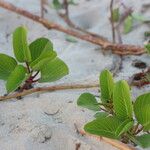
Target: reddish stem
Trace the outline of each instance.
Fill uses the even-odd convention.
[[[38,82],[40,78],[39,79],[33,80],[32,79],[32,83]]]
[[[31,72],[28,62],[25,62],[27,67],[28,72],[31,73]]]
[[[32,80],[33,79],[39,74],[39,72],[38,70],[34,76],[32,76]]]
[[[140,133],[143,129],[143,127],[140,128],[140,130],[139,128],[135,134],[136,135]]]

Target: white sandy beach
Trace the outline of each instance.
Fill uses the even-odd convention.
[[[93,138],[82,136],[76,132],[75,123],[79,129],[83,128],[84,124],[93,118],[94,113],[85,109],[78,107],[76,103],[80,94],[86,91],[99,95],[97,87],[96,89],[70,90],[55,92],[48,92],[40,94],[35,94],[27,96],[20,100],[14,99],[0,102],[0,150],[76,150],[76,144],[81,144],[79,150],[115,150],[116,148],[103,142],[99,142]],[[18,25],[27,25],[29,32],[29,40],[32,41],[39,37],[48,37],[54,44],[55,49],[60,57],[66,62],[70,70],[70,74],[57,82],[53,83],[39,84],[34,86],[48,86],[63,83],[67,84],[74,83],[89,83],[98,82],[99,73],[105,68],[111,69],[119,58],[119,57],[108,52],[103,53],[100,47],[81,40],[77,39],[77,43],[73,43],[66,41],[66,34],[52,30],[48,30],[41,25],[23,17],[0,8],[0,53],[4,53],[13,56],[11,34]],[[109,15],[109,0],[79,0],[76,2],[80,5],[70,7],[70,14],[71,18],[75,23],[88,30],[104,36],[111,40],[111,27],[108,19]],[[127,79],[135,73],[142,71],[132,66],[132,62],[137,59],[145,62],[150,66],[150,56],[145,54],[140,56],[128,56],[124,57],[122,70],[115,76],[116,80],[123,79]],[[144,39],[144,32],[150,30],[150,26],[138,24],[131,33],[122,36],[124,43],[143,45]],[[28,10],[35,14],[40,15],[40,4],[39,0],[5,0],[18,6]],[[150,0],[127,0],[126,3],[134,8],[136,12],[141,12],[143,4],[150,4]],[[48,19],[55,22],[60,23],[65,26],[65,24],[58,16],[54,9],[46,7],[49,12],[44,16]],[[146,86],[140,89],[133,88],[132,93],[134,98],[142,93],[150,91],[150,86]],[[0,81],[0,96],[6,93],[3,81]],[[150,18],[150,8],[142,14]]]

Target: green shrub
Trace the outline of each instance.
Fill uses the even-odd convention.
[[[0,79],[5,80],[6,82],[6,87],[7,93],[13,92],[14,91],[18,89],[21,89],[18,91],[24,91],[22,90],[31,88],[33,83],[38,82],[42,83],[43,82],[52,82],[57,80],[68,74],[69,71],[67,66],[62,60],[57,57],[57,53],[54,50],[52,42],[46,38],[39,38],[32,42],[32,43],[28,44],[27,35],[27,29],[23,26],[21,26],[16,29],[13,34],[13,47],[15,58],[9,56],[4,54],[0,54]],[[38,74],[38,79],[37,77]]]
[[[95,116],[94,114],[95,119],[84,126],[84,130],[89,133],[92,134],[105,137],[119,140],[125,143],[133,143],[142,147],[145,148],[150,146],[150,136],[149,132],[150,128],[150,93],[146,93],[138,97],[134,103],[132,100],[130,92],[130,88],[127,82],[123,80],[119,81],[115,83],[113,79],[112,74],[107,70],[105,70],[101,73],[100,78],[100,85],[101,95],[99,100],[96,99],[95,96],[89,93],[84,93],[78,98],[77,103],[78,105],[96,112]]]

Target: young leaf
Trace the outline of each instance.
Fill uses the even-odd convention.
[[[137,142],[138,140],[137,144],[141,146],[142,148],[146,148],[150,147],[150,134],[146,134],[136,137]]]
[[[85,93],[81,94],[81,95],[78,99],[77,101],[77,105],[94,111],[99,111],[100,109],[100,108],[96,99],[97,98],[93,97],[95,96],[89,93]]]
[[[105,118],[109,116],[109,113],[105,112],[97,112],[94,116],[96,119],[101,118]]]
[[[133,18],[130,16],[129,16],[125,19],[124,26],[124,32],[125,34],[129,33],[132,29],[133,23]]]
[[[31,54],[32,60],[32,62],[38,58],[42,53],[48,50],[51,51],[53,50],[53,45],[51,41],[49,39],[45,38],[41,38],[37,39],[30,44],[29,46]]]
[[[55,51],[46,51],[42,53],[37,59],[33,61],[30,65],[32,69],[38,71],[42,69],[43,65],[44,65],[48,62],[49,62],[54,59],[57,55]]]
[[[103,136],[109,138],[115,139],[119,139],[120,138],[120,134],[121,133],[117,132],[120,127],[122,124],[122,122],[118,119],[115,117],[114,117],[108,116],[110,117],[102,118],[104,117],[100,118],[99,118],[93,121],[88,123],[84,126],[84,130],[89,133],[92,134],[100,136]],[[121,130],[120,130],[121,132],[123,131]],[[123,126],[122,127],[123,129]]]
[[[150,44],[146,44],[148,45],[145,45],[145,47],[148,53],[150,54]]]
[[[101,99],[103,103],[107,103],[107,102],[112,100],[112,96],[114,85],[114,83],[112,75],[108,70],[103,70],[105,71],[102,71],[100,75],[100,80],[99,78],[100,82],[101,95]]]
[[[13,58],[9,56],[4,54],[0,54],[0,79],[7,80],[7,79],[11,73],[15,68],[17,64],[16,60]]]
[[[117,82],[114,87],[113,96],[113,101],[114,109],[116,116],[122,120],[129,119],[133,118],[132,117],[132,113],[133,109],[132,108],[132,104],[130,94],[130,90],[127,82],[123,80],[118,82]]]
[[[145,31],[144,34],[145,38],[149,38],[150,36],[150,31]]]
[[[115,8],[113,11],[112,16],[112,21],[117,22],[119,21],[120,13],[119,12],[119,8]]]
[[[54,8],[58,10],[58,9],[62,9],[62,4],[58,1],[60,0],[53,0],[53,4]]]
[[[53,59],[52,61],[48,62],[42,67],[41,72],[41,78],[39,82],[52,82],[58,80],[63,77],[69,73],[69,70],[67,66],[61,59],[57,58]]]
[[[25,67],[21,65],[17,65],[15,69],[14,68],[14,72],[13,70],[12,72],[8,78],[6,85],[7,92],[9,93],[17,89],[20,85],[26,78],[26,71]]]
[[[74,37],[70,36],[66,36],[66,41],[74,43],[77,43],[78,42]]]
[[[146,93],[148,94],[144,94],[138,97],[135,102],[134,105],[134,109],[135,115],[137,119],[138,123],[139,122],[142,126],[143,124],[144,130],[148,131],[146,130],[150,130],[150,93]]]
[[[149,19],[145,17],[140,14],[136,13],[132,13],[132,16],[135,20],[143,22],[148,21],[150,21],[150,19]]]
[[[24,26],[20,26],[22,27],[19,27],[14,31],[13,36],[13,46],[14,52],[16,59],[20,62],[30,62],[31,60],[31,56],[27,41],[27,31],[25,27]]]

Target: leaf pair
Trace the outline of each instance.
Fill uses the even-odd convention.
[[[103,136],[109,138],[116,139],[120,139],[120,136],[125,132],[129,130],[133,125],[133,121],[129,120],[121,121],[115,117],[109,116],[110,117],[102,118],[104,117],[100,118],[99,118],[89,123],[88,123],[84,126],[84,130],[87,132],[91,133],[91,134]]]
[[[17,63],[15,59],[9,56],[4,54],[0,54],[0,79],[8,81],[6,83],[6,88],[8,93],[16,89],[22,82],[25,78],[26,71],[25,67],[24,67],[21,65],[17,65]]]
[[[32,59],[33,60],[30,64],[31,68],[35,71],[41,71],[41,80],[40,78],[39,82],[52,82],[57,80],[68,74],[68,68],[66,64],[60,59],[56,57],[57,55],[55,51],[53,51],[53,46],[51,42],[48,39],[44,38],[40,38],[31,43],[29,47],[30,47]]]
[[[16,60],[13,58],[4,54],[0,54],[0,79],[8,81],[6,83],[6,88],[8,93],[9,93],[15,90],[19,87],[26,87],[34,83],[35,74],[36,74],[40,73],[40,77],[37,82],[52,82],[57,80],[68,74],[69,71],[67,66],[62,60],[57,57],[57,53],[53,50],[53,45],[51,41],[46,38],[41,38],[37,39],[31,43],[29,44],[28,45],[27,34],[27,29],[23,26],[21,26],[16,29],[13,34],[13,44],[14,54],[16,58]],[[25,63],[21,65],[17,63],[17,61],[20,63]]]
[[[122,120],[127,119],[131,119],[132,117],[132,104],[131,100],[129,87],[126,81],[122,80],[123,81],[119,81],[115,84],[111,73],[107,70],[103,70],[100,76],[100,83],[101,97],[101,101],[104,103],[108,103],[113,102],[114,111],[117,117]]]
[[[132,29],[133,25],[133,19],[132,15],[128,15],[125,19],[123,23],[123,27],[124,31],[125,34],[129,33]],[[120,18],[121,14],[120,13],[120,9],[119,8],[115,8],[114,10],[113,8],[112,14],[112,18],[111,18],[113,22],[117,22],[116,23],[120,21],[118,20],[122,20]]]
[[[106,109],[110,106],[107,105],[111,105],[113,102],[114,112],[118,118],[122,120],[127,119],[132,119],[133,113],[132,104],[130,94],[130,90],[128,85],[126,81],[122,80],[123,81],[119,81],[115,84],[111,73],[107,70],[103,70],[101,74],[99,80],[100,83],[101,99],[102,104]],[[78,105],[95,111],[99,111],[100,109],[99,103],[93,95],[89,93],[83,93],[79,98],[77,102]]]
[[[101,93],[101,100],[103,104],[108,104],[106,103],[112,102],[113,94],[114,85],[114,81],[112,75],[108,70],[104,70],[101,74],[99,78],[100,87]],[[78,105],[91,110],[98,111],[100,110],[99,104],[94,95],[93,95],[89,93],[83,93],[78,99],[77,103]]]
[[[131,29],[132,31],[134,21],[144,22],[148,22],[150,19],[145,17],[140,14],[133,12],[127,16],[126,17],[123,23],[124,34],[126,34],[130,32],[131,32]],[[114,22],[119,22],[119,19],[121,22],[120,16],[121,16],[119,8],[115,8],[115,10],[114,8],[112,12],[112,16],[111,20]]]

